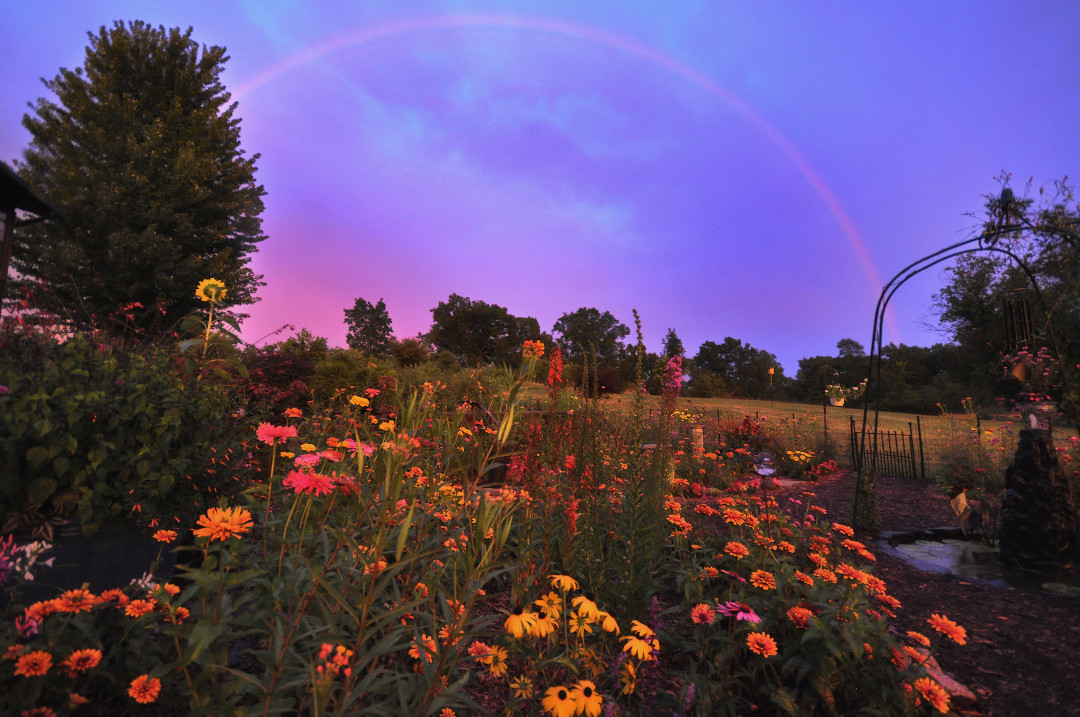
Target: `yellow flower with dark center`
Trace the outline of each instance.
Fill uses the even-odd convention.
[[[625,662],[619,675],[620,681],[623,685],[620,691],[623,695],[632,694],[636,687],[636,667],[632,661]]]
[[[553,620],[557,620],[561,614],[562,610],[562,599],[556,592],[550,592],[533,602],[534,604],[545,611]]]
[[[563,591],[578,590],[579,586],[578,582],[571,577],[564,575],[550,575],[549,577],[552,587]]]
[[[218,303],[224,299],[227,291],[225,284],[221,281],[216,279],[211,278],[202,280],[198,285],[195,293],[198,298],[205,302]]]
[[[510,686],[514,693],[515,698],[527,700],[532,698],[534,691],[533,683],[529,677],[522,675],[510,682]]]
[[[489,670],[494,677],[500,677],[506,673],[508,666],[507,662],[508,656],[508,652],[505,648],[498,646],[494,646],[491,650],[488,656],[485,660],[489,665]]]
[[[562,686],[553,686],[548,688],[542,701],[543,708],[548,711],[555,717],[573,717],[577,711],[577,705],[570,695],[570,691]]]
[[[634,619],[631,624],[631,631],[642,638],[648,638],[654,636],[654,631],[644,624]]]
[[[601,696],[596,692],[595,685],[590,681],[581,679],[571,691],[571,697],[575,703],[577,715],[583,713],[590,717],[599,717],[601,710],[603,701]]]
[[[607,632],[618,634],[621,632],[617,622],[609,613],[602,611],[598,613],[597,619],[600,623],[602,629]]]
[[[534,624],[529,631],[530,636],[538,638],[542,638],[546,637],[556,630],[557,624],[547,613],[545,610],[541,609],[537,614],[537,618]]]
[[[585,634],[592,632],[591,623],[593,620],[589,617],[578,612],[571,612],[569,619],[569,628],[572,633],[583,638]]]
[[[624,652],[629,652],[635,657],[642,660],[648,660],[651,658],[653,649],[650,643],[636,636],[625,636],[619,639],[625,642],[623,649]]]
[[[504,622],[504,627],[508,633],[512,634],[515,638],[520,638],[529,633],[535,624],[537,617],[536,613],[525,611],[522,608],[518,607],[508,615]]]
[[[577,609],[577,612],[590,618],[596,618],[599,612],[598,608],[593,600],[588,596],[577,596],[571,601],[572,606]]]

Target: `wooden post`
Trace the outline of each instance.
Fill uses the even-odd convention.
[[[909,422],[909,436],[908,434],[910,451],[910,471],[913,478],[917,477],[914,460],[915,460],[914,443],[914,430],[911,422]]]
[[[924,480],[926,479],[923,443],[923,440],[921,430],[921,422],[920,417],[916,414],[916,426],[918,431],[919,443],[919,454],[921,478]]]
[[[13,242],[13,231],[15,220],[15,213],[14,209],[0,209],[0,220],[2,220],[2,244],[0,244],[0,304],[1,306],[5,295],[7,277]]]

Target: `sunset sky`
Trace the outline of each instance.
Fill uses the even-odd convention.
[[[609,311],[630,327],[638,308],[649,350],[658,351],[667,328],[675,328],[691,356],[702,341],[733,336],[777,355],[787,375],[796,374],[798,358],[833,353],[841,337],[867,343],[880,284],[913,260],[971,235],[984,194],[994,192],[1003,169],[1021,192],[1033,176],[1032,192],[1080,169],[1080,2],[552,2],[321,2],[317,0],[0,2],[3,102],[0,106],[0,160],[17,160],[30,139],[20,122],[29,102],[48,94],[39,79],[82,64],[88,32],[122,19],[193,29],[194,40],[228,48],[224,83],[238,103],[243,147],[259,157],[257,177],[267,190],[263,242],[251,265],[266,281],[243,334],[254,343],[284,325],[301,326],[344,346],[343,310],[360,297],[385,300],[399,338],[429,329],[432,308],[452,293],[504,306],[517,316],[534,316],[548,332],[559,316],[585,306]],[[930,303],[943,275],[933,270],[898,293],[885,341],[923,345],[943,341]]]

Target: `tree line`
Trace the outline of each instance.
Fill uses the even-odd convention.
[[[12,283],[3,304],[29,320],[47,316],[73,330],[92,326],[120,336],[155,338],[174,335],[181,319],[199,307],[191,288],[207,276],[221,279],[230,288],[221,308],[238,320],[264,282],[249,267],[262,233],[263,188],[255,178],[257,155],[242,150],[236,106],[220,79],[227,57],[224,47],[199,45],[188,31],[118,21],[91,34],[82,67],[62,70],[43,84],[55,97],[38,99],[22,120],[32,139],[16,167],[19,177],[59,209],[60,216],[18,228],[12,250]],[[967,397],[984,405],[1018,396],[1053,401],[1076,420],[1080,392],[1080,209],[1066,180],[1017,194],[1003,175],[1000,192],[984,197],[979,251],[958,255],[933,300],[947,341],[930,347],[886,345],[881,379],[874,388],[884,409],[927,412],[955,408]],[[432,329],[420,336],[395,340],[384,302],[361,299],[345,311],[350,349],[413,366],[431,359],[471,366],[516,362],[523,340],[539,340],[564,352],[571,378],[589,361],[601,391],[622,391],[635,377],[636,351],[625,342],[631,331],[608,312],[587,306],[561,316],[548,334],[533,317],[515,317],[505,307],[453,294],[432,309]],[[802,358],[796,376],[787,377],[773,354],[732,337],[702,343],[691,357],[670,328],[661,351],[646,354],[646,384],[656,391],[664,359],[677,354],[686,359],[685,395],[784,399],[818,402],[829,383],[855,385],[865,377],[865,349],[851,338],[839,341],[836,355]],[[298,343],[318,341],[307,333]]]

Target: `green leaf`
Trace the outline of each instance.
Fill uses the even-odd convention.
[[[226,633],[226,626],[222,624],[213,624],[201,623],[194,626],[189,637],[184,659],[186,664],[196,661],[206,649],[210,647],[217,638]]]
[[[32,468],[36,470],[40,468],[49,458],[49,453],[48,449],[42,446],[34,446],[26,451],[26,458]]]
[[[40,476],[32,481],[27,488],[27,493],[30,504],[43,504],[50,496],[54,494],[58,486],[57,481],[50,477]]]
[[[402,523],[397,540],[395,555],[395,561],[400,561],[404,549],[415,508],[411,506],[409,511]]]

